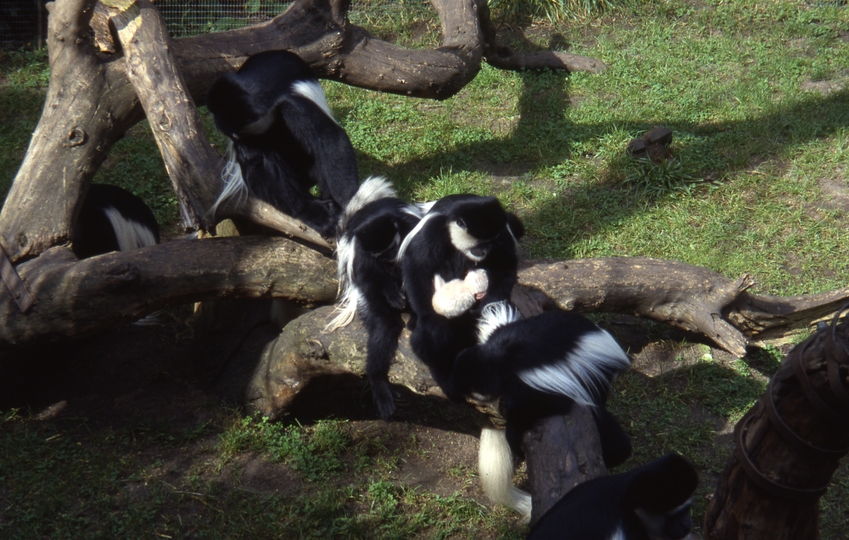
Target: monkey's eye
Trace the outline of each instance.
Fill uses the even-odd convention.
[[[460,218],[456,220],[456,225],[465,230],[467,229],[467,226],[465,222],[462,218]]]

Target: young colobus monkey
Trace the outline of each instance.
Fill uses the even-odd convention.
[[[487,305],[478,324],[480,344],[464,349],[456,358],[450,384],[450,392],[482,401],[499,400],[499,409],[506,421],[505,433],[485,428],[481,436],[479,459],[480,475],[484,489],[493,501],[515,509],[528,518],[530,514],[530,498],[512,486],[513,456],[520,457],[522,437],[538,420],[551,416],[568,414],[575,402],[592,408],[599,432],[604,461],[608,467],[616,466],[631,455],[630,440],[617,421],[604,407],[608,391],[618,373],[630,367],[630,359],[609,333],[603,330],[583,316],[561,311],[552,311],[521,320],[517,310],[506,301]]]
[[[466,283],[480,306],[508,299],[517,280],[517,239],[523,235],[524,229],[519,217],[505,211],[498,199],[467,194],[445,196],[433,204],[416,227],[403,242],[399,256],[402,262],[404,286],[413,315],[409,326],[412,332],[410,341],[413,351],[429,368],[437,384],[448,393],[454,359],[461,350],[475,344],[477,319],[481,309],[471,302],[470,309],[454,309],[443,285],[454,284],[458,280]]]
[[[158,244],[160,240],[159,226],[153,213],[141,198],[120,187],[106,184],[92,184],[88,190],[75,225],[72,240],[72,248],[77,257],[81,259],[115,251],[123,251]]]
[[[669,454],[645,465],[624,473],[592,479],[573,488],[541,517],[528,536],[528,540],[553,540],[567,537],[574,540],[678,540],[687,536],[692,528],[690,509],[693,494],[698,484],[698,476],[693,466],[678,454]]]
[[[421,219],[420,209],[399,199],[391,185],[384,178],[372,177],[365,181],[347,207],[340,221],[337,255],[340,290],[340,313],[328,326],[329,331],[347,324],[353,319],[355,313],[363,319],[368,334],[366,368],[374,402],[382,419],[390,420],[395,411],[395,405],[388,378],[388,373],[404,323],[401,315],[406,303],[402,288],[400,267],[397,263],[398,250],[402,241]]]
[[[249,192],[283,212],[302,221],[326,237],[333,237],[341,211],[356,192],[359,184],[355,153],[347,134],[332,116],[320,84],[306,63],[293,52],[279,50],[263,52],[252,56],[236,72],[224,75],[213,83],[206,98],[206,105],[213,115],[217,128],[231,139],[229,154],[230,162],[225,169],[225,187],[213,210],[226,199]],[[318,185],[321,197],[314,197],[309,190]]]

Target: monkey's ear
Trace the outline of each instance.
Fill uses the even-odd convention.
[[[625,506],[632,509],[639,508],[658,514],[665,513],[682,505],[690,499],[698,484],[698,477],[697,473],[691,464],[681,456],[671,453],[632,471],[633,477],[627,489],[625,500]]]
[[[525,230],[524,226],[522,222],[519,217],[512,213],[507,213],[507,224],[510,231],[515,239],[518,240],[524,236]]]

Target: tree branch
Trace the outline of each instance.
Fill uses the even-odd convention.
[[[0,348],[56,338],[88,335],[134,321],[158,309],[173,305],[217,298],[285,297],[309,304],[331,302],[336,296],[335,262],[311,249],[284,238],[249,236],[202,240],[180,240],[136,250],[111,253],[77,262],[69,248],[53,248],[34,260],[19,265],[17,269],[36,302],[25,315],[20,314],[16,305],[6,294],[0,303]]]
[[[816,295],[793,297],[758,296],[745,291],[755,283],[751,276],[745,275],[734,281],[704,268],[673,261],[631,257],[561,261],[530,261],[520,269],[519,280],[522,284],[543,291],[561,308],[582,312],[608,312],[627,313],[665,323],[706,337],[730,353],[743,357],[750,338],[772,336],[835,311],[849,299],[849,288]]]

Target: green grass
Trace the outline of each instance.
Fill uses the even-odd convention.
[[[525,27],[524,48],[560,40],[573,52],[602,59],[609,67],[603,74],[504,72],[486,66],[458,96],[438,102],[377,93],[324,81],[328,101],[356,147],[362,175],[386,174],[406,197],[425,201],[461,191],[496,195],[524,220],[528,233],[522,244],[528,257],[574,258],[647,255],[703,266],[732,278],[751,272],[761,293],[796,295],[835,289],[849,284],[849,247],[845,236],[849,196],[849,8],[836,3],[656,0],[595,7],[573,17],[535,11],[510,13],[510,5],[494,6],[496,16],[556,18],[558,26]],[[395,476],[405,451],[388,450],[378,435],[336,420],[300,426],[218,411],[213,421],[182,433],[154,425],[89,433],[85,419],[55,425],[8,411],[0,429],[0,537],[90,538],[132,536],[128,531],[202,537],[478,538],[522,537],[503,511],[487,511],[466,496],[442,496],[414,489]],[[666,330],[646,324],[655,347],[671,357],[659,367],[641,365],[619,379],[609,405],[634,440],[636,464],[673,450],[691,457],[703,474],[694,519],[699,523],[712,485],[730,453],[729,427],[759,398],[784,349],[766,347],[737,360],[703,346],[673,341]],[[47,76],[45,53],[0,52],[0,190],[7,191],[40,113]],[[164,223],[177,221],[176,201],[147,126],[140,123],[114,148],[96,180],[123,185],[144,197]],[[439,44],[439,26],[427,4],[374,2],[352,14],[352,21],[406,46],[421,48]],[[253,458],[287,470],[306,488],[303,494],[269,494],[225,487],[215,476],[242,465]],[[849,472],[844,464],[822,503],[821,538],[844,538],[849,512]],[[626,145],[656,124],[673,129],[672,161],[656,165],[627,156]],[[187,469],[158,461],[157,452],[186,452]],[[469,471],[454,469],[441,472],[463,482]],[[205,116],[209,132],[220,149],[223,142]]]
[[[220,410],[210,419],[180,433],[166,426],[136,426],[115,430],[89,427],[85,418],[67,419],[58,427],[10,410],[0,421],[0,533],[3,538],[133,538],[150,534],[164,538],[424,538],[472,538],[482,533],[491,538],[518,538],[515,532],[502,524],[504,512],[492,513],[478,503],[458,495],[444,496],[421,492],[402,484],[383,468],[370,467],[362,484],[347,484],[342,474],[368,441],[352,444],[353,429],[342,421],[320,422],[312,427],[284,426],[251,417],[241,419],[235,411]],[[238,477],[237,456],[281,462],[275,472],[289,471],[295,481],[303,482],[301,492],[287,495],[238,487],[225,489],[221,477],[228,472]],[[162,454],[180,457],[163,461]]]

